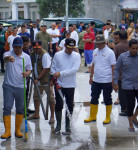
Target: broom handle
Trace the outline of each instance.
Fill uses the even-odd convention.
[[[25,114],[25,120],[27,120],[26,111],[26,89],[25,84],[26,86],[25,81],[25,76],[24,79],[24,107],[25,111],[24,109],[25,113],[24,116]],[[25,72],[25,66],[24,57],[23,60],[23,72]]]

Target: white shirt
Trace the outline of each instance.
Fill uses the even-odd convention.
[[[60,72],[60,76],[57,80],[58,83],[61,87],[66,88],[74,88],[76,85],[76,73],[78,70],[80,66],[81,59],[80,58],[80,54],[77,54],[79,53],[73,51],[71,55],[67,54],[65,51],[61,51],[57,53],[56,53],[53,59],[52,65],[51,67],[51,71],[53,74],[57,72]]]
[[[50,68],[51,64],[51,58],[49,54],[45,53],[42,58],[42,65],[43,69]],[[36,61],[34,65],[35,69],[34,67],[34,73],[36,78],[39,76],[37,70],[37,60],[39,56],[40,55],[35,55],[36,59]],[[37,85],[40,85],[40,81],[39,81]]]
[[[78,45],[78,39],[79,41],[78,33],[76,31],[72,31],[74,32],[71,32],[71,34],[70,38],[73,38],[76,42],[77,47]]]
[[[93,81],[97,82],[98,83],[108,83],[112,82],[112,65],[115,65],[116,64],[116,60],[114,52],[108,47],[106,46],[101,50],[100,51],[97,47],[93,52],[93,62],[91,63],[94,63],[94,74]]]
[[[10,35],[7,40],[7,42],[8,42],[10,47],[10,51],[14,50],[13,49],[13,45],[12,47],[13,41],[16,37],[21,37],[19,35],[13,36],[14,35]]]
[[[21,58],[24,58],[25,64],[25,70],[32,70],[32,66],[30,56],[27,54],[23,52],[22,52],[21,56],[18,57],[14,52],[14,50],[12,51],[5,52],[3,58],[5,58],[7,56],[13,56],[15,60],[14,62],[6,62],[6,71],[4,77],[4,83],[5,83],[14,87],[24,88],[22,87],[24,87],[23,74],[22,76],[23,70],[23,59]]]
[[[60,47],[63,49],[61,50],[65,50],[65,45],[64,47],[65,43],[66,38],[65,37],[63,40],[62,39],[60,43],[59,46]]]
[[[50,29],[47,29],[47,33],[49,33],[51,35],[60,35],[59,32],[59,30],[58,29],[54,29],[54,31],[51,27]],[[58,37],[53,37],[52,40],[52,44],[57,43],[58,43],[59,39]]]
[[[109,37],[109,33],[111,29],[107,30],[107,28],[104,32],[105,41],[106,39],[107,41]]]

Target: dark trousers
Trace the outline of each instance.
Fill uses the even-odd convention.
[[[125,95],[124,91],[121,86],[121,82],[119,79],[118,86],[119,84],[119,89],[118,94],[120,102],[121,110],[122,111],[120,112],[127,111],[127,104],[126,93]]]
[[[112,105],[112,99],[111,95],[112,91],[112,83],[98,83],[93,81],[91,88],[91,92],[92,90],[91,95],[91,104],[95,104],[96,105],[100,102],[98,100],[102,90],[103,90],[103,96],[105,104],[106,105]]]
[[[84,49],[79,49],[79,52],[82,57],[82,53],[84,53]]]
[[[52,50],[54,51],[50,52],[49,50],[50,57],[51,55],[52,59],[57,51],[57,43],[53,43],[52,46]]]
[[[5,51],[5,49],[4,48],[0,48],[0,55],[1,67],[1,72],[5,71],[4,70],[4,64],[3,55]]]
[[[75,88],[62,88],[61,91],[62,89],[62,93],[66,100],[66,103],[70,112],[71,112],[73,111],[73,107],[74,95]],[[55,90],[55,98],[56,100],[55,111],[62,111],[63,107],[63,101],[58,91]]]
[[[135,106],[135,102],[136,100],[134,99],[137,99],[137,103],[138,101],[138,90],[124,90],[125,96],[126,94],[127,104],[127,113],[128,117],[134,116],[133,115]],[[137,108],[138,110],[138,105]]]

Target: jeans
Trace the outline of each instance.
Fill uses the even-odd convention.
[[[3,83],[3,89],[4,105],[3,112],[3,116],[11,115],[11,110],[13,107],[14,101],[15,99],[16,114],[24,114],[24,88],[20,88],[11,86],[7,84]]]

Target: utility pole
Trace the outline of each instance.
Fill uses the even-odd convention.
[[[68,30],[68,1],[70,0],[65,0],[66,2],[66,20],[65,18],[66,24],[66,30]]]

